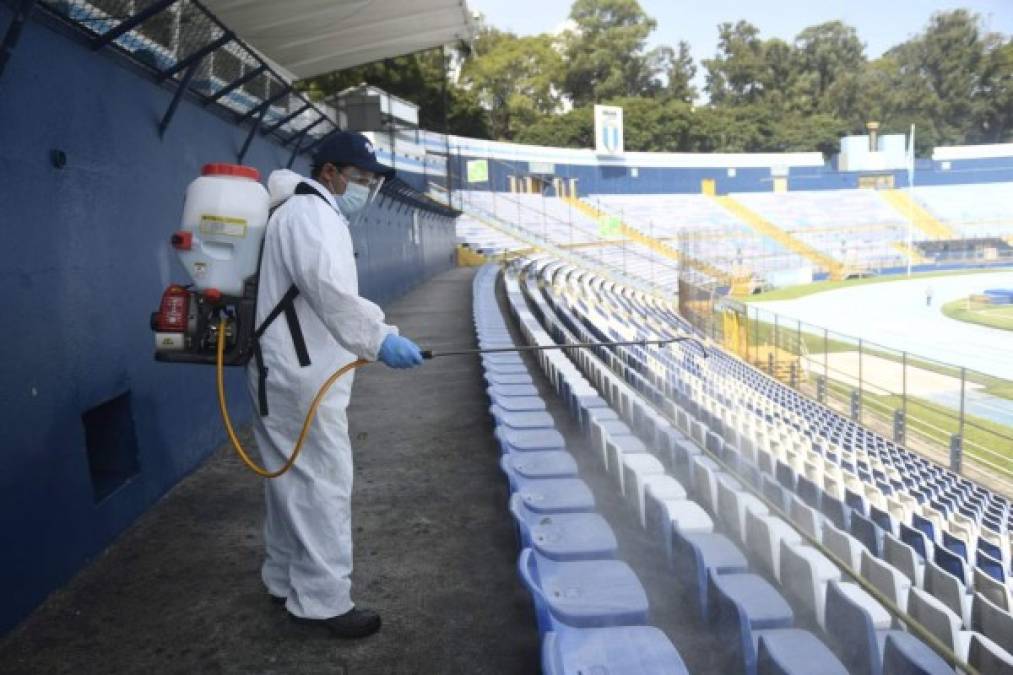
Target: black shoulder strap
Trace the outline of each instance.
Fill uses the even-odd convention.
[[[293,302],[299,294],[299,288],[293,283],[262,323],[254,332],[253,343],[253,351],[258,369],[258,405],[261,416],[268,416],[266,389],[267,368],[264,363],[259,340],[271,323],[283,312],[293,341],[299,365],[304,368],[311,363],[303,334]],[[330,201],[308,183],[300,182],[294,191],[294,195],[315,195],[330,206]],[[270,209],[269,218],[288,200],[287,198]],[[261,247],[261,258],[263,253],[263,246]],[[258,277],[260,264],[258,259]]]

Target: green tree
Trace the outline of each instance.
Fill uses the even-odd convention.
[[[588,106],[575,108],[565,113],[545,116],[528,126],[520,130],[514,140],[519,143],[561,147],[586,148],[594,146],[593,109]]]
[[[718,54],[712,59],[704,59],[702,63],[707,71],[705,88],[712,104],[719,106],[724,105],[740,105],[757,101],[761,97],[763,90],[762,83],[766,66],[764,44],[759,35],[759,29],[754,25],[745,21],[740,21],[734,24],[726,22],[719,25]]]
[[[563,33],[564,55],[567,65],[563,89],[576,108],[611,98],[657,92],[661,88],[656,68],[662,56],[660,52],[644,53],[646,39],[656,26],[656,22],[644,13],[637,0],[575,0],[571,8],[570,17],[576,27]]]
[[[687,103],[693,103],[698,93],[693,83],[697,68],[691,55],[689,42],[680,41],[677,50],[672,53],[667,70],[667,76],[668,82],[665,93],[668,97]]]
[[[463,64],[459,81],[461,87],[474,93],[488,112],[491,133],[497,139],[512,139],[520,129],[535,122],[539,117],[556,112],[560,105],[559,81],[563,71],[563,62],[550,36],[544,34],[530,37],[518,37],[512,34],[486,29],[477,39],[471,55]]]
[[[839,21],[831,21],[804,29],[796,36],[794,45],[798,61],[797,69],[800,73],[799,87],[802,95],[808,101],[808,110],[828,110],[826,98],[829,89],[843,75],[861,70],[865,62],[864,47],[854,28]]]

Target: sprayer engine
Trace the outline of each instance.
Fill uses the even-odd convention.
[[[226,319],[224,366],[244,366],[252,356],[256,303],[256,277],[247,280],[245,296],[225,296],[213,290],[199,291],[179,285],[171,285],[164,291],[158,311],[151,314],[151,327],[156,337],[156,360],[166,362],[203,364],[212,365],[216,364],[216,350],[218,345],[221,319]]]

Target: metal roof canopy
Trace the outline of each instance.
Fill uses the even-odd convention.
[[[465,0],[284,0],[204,0],[204,4],[238,35],[268,58],[300,79],[432,48],[473,37],[474,27]]]

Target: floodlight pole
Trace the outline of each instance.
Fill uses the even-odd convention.
[[[912,123],[910,132],[907,167],[908,177],[908,192],[909,198],[913,203],[914,197],[913,192],[914,170],[914,153],[915,125]],[[913,225],[910,215],[907,219],[907,278],[911,278],[912,270],[913,246]]]

